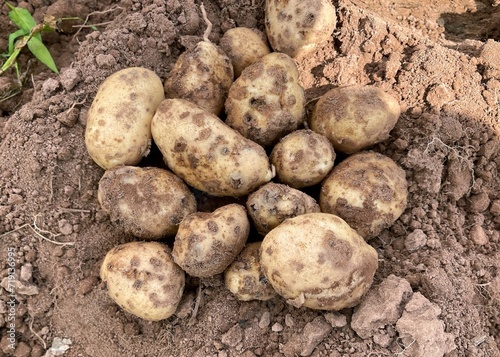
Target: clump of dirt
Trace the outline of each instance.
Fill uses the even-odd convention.
[[[15,356],[50,356],[59,353],[69,356],[297,356],[365,356],[369,355],[432,356],[500,356],[500,206],[500,107],[498,99],[500,88],[500,44],[487,34],[452,43],[446,26],[439,19],[442,13],[474,11],[474,1],[445,2],[419,1],[408,16],[408,1],[392,1],[389,13],[382,10],[387,1],[334,1],[339,22],[331,40],[314,54],[298,63],[311,110],[316,98],[337,85],[368,84],[380,87],[399,99],[403,112],[389,140],[372,148],[392,158],[404,168],[409,184],[408,207],[398,221],[370,243],[378,250],[379,264],[374,285],[365,299],[381,309],[363,305],[338,312],[325,312],[293,307],[277,297],[267,302],[239,302],[225,289],[221,276],[205,279],[188,279],[186,292],[175,316],[163,322],[146,322],[122,311],[109,297],[98,276],[100,264],[107,251],[118,244],[136,240],[112,224],[97,202],[96,191],[103,172],[88,156],[83,139],[87,110],[100,83],[111,73],[129,66],[143,66],[153,70],[164,80],[179,54],[202,38],[204,27],[198,1],[181,2],[177,0],[67,1],[32,0],[18,4],[31,7],[38,20],[47,10],[66,6],[83,18],[95,11],[96,21],[106,23],[95,32],[85,27],[77,34],[52,34],[47,39],[52,52],[68,51],[55,58],[61,70],[60,77],[36,67],[30,89],[29,81],[22,93],[0,105],[0,356],[13,354],[9,344],[10,323],[15,322]],[[210,40],[217,44],[225,30],[235,26],[249,26],[264,29],[263,3],[257,1],[205,0],[208,16],[214,25]],[[15,311],[11,314],[9,275],[15,276]],[[3,39],[12,28],[5,23],[5,5],[1,12]],[[393,292],[390,300],[380,298]],[[13,260],[14,272],[7,270]],[[211,197],[203,197],[202,207]]]

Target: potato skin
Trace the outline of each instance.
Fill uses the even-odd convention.
[[[310,129],[325,136],[333,143],[334,149],[348,154],[356,152],[388,139],[391,131],[399,118],[401,110],[398,101],[393,97],[379,88],[368,86],[350,86],[352,87],[333,88],[323,95],[316,104],[309,119]]]
[[[172,258],[170,248],[163,244],[156,242],[131,242],[114,247],[107,253],[101,266],[100,273],[101,278],[107,285],[109,295],[121,308],[130,313],[149,321],[156,321],[168,318],[175,312],[183,292],[186,277],[180,267],[175,264]]]
[[[234,77],[238,78],[244,69],[265,55],[270,53],[271,51],[267,43],[266,36],[260,30],[243,27],[237,27],[228,30],[223,36],[220,41],[220,46],[231,60],[234,72]]]
[[[237,204],[229,204],[210,213],[204,212],[198,212],[187,216],[180,224],[175,240],[172,254],[175,262],[189,275],[197,277],[209,277],[222,273],[242,250],[247,240],[250,228],[250,224],[244,207]]]
[[[333,146],[326,137],[313,131],[304,129],[295,131],[282,138],[280,142],[276,144],[271,153],[270,158],[272,163],[275,167],[277,176],[281,182],[286,184],[294,188],[301,188],[315,185],[319,183],[326,177],[333,167],[336,156]]]
[[[159,239],[165,236],[172,236],[176,233],[181,220],[190,213],[196,212],[196,201],[194,195],[183,181],[172,173],[160,168],[150,167],[143,168],[130,166],[123,166],[106,171],[100,181],[98,191],[98,198],[102,208],[109,213],[111,221],[118,222],[125,232],[143,239]]]
[[[225,105],[227,115],[226,123],[246,137],[263,146],[269,146],[275,143],[282,137],[296,129],[303,121],[305,110],[305,100],[304,91],[298,82],[298,70],[293,60],[287,55],[280,53],[270,53],[246,68],[231,87]]]
[[[234,76],[232,64],[228,56],[217,46],[206,41],[201,41],[195,47],[184,52],[180,55],[165,82],[164,86],[166,98],[176,98],[188,100],[216,115],[220,114],[223,108],[229,89],[233,82]]]
[[[89,155],[101,168],[108,169],[123,165],[135,165],[145,156],[149,153],[151,138],[150,123],[157,107],[164,98],[163,86],[160,78],[149,69],[137,67],[122,69],[108,77],[100,86],[88,113],[85,136],[85,142]]]
[[[266,301],[276,296],[276,292],[269,283],[261,271],[259,259],[259,250],[262,242],[254,242],[247,245],[228,268],[224,272],[224,279],[226,288],[232,292],[238,299],[242,301],[259,300]]]
[[[312,53],[318,45],[327,41],[332,34],[336,26],[336,16],[334,7],[329,0],[266,0],[265,11],[265,22],[267,35],[272,48],[277,52],[282,52],[294,58],[305,56]]]
[[[283,184],[272,183],[268,183],[249,195],[246,205],[249,214],[257,230],[260,234],[265,235],[274,228],[287,219],[306,213],[320,212],[320,207],[312,197],[300,191]]]
[[[314,309],[327,310],[338,310],[356,305],[371,286],[374,274],[378,266],[378,255],[374,248],[367,244],[362,237],[353,230],[347,223],[337,216],[325,213],[309,213],[292,218],[285,221],[266,235],[260,249],[260,261],[263,273],[277,292],[291,304],[297,307],[304,306]]]
[[[368,240],[377,236],[382,230],[391,226],[400,216],[406,208],[407,200],[407,183],[404,170],[397,165],[393,160],[386,156],[372,151],[363,151],[350,156],[334,168],[329,176],[323,181],[320,196],[320,204],[322,212],[336,214],[342,218],[363,237]]]
[[[256,188],[272,179],[275,173],[264,149],[257,144],[245,138],[237,132],[226,125],[220,119],[191,103],[180,99],[166,99],[160,104],[152,122],[152,135],[170,169],[191,186],[215,196],[243,196],[251,192]]]

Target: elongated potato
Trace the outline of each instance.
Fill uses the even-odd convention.
[[[144,239],[159,239],[165,236],[173,236],[177,232],[178,226],[184,217],[196,211],[196,201],[194,195],[183,181],[171,172],[160,168],[152,167],[143,168],[130,166],[125,166],[112,169],[105,172],[99,183],[98,198],[103,209],[108,212],[112,221],[118,224],[126,232]]]
[[[263,148],[242,136],[237,132],[226,125],[220,119],[197,106],[187,101],[180,99],[166,99],[160,104],[152,122],[152,135],[170,169],[191,186],[215,196],[242,196],[251,192],[256,188],[272,179],[274,175],[274,171]]]
[[[145,68],[134,67],[121,70],[108,77],[100,86],[88,113],[85,136],[85,141],[88,152],[92,159],[102,168],[107,169],[123,165],[135,165],[145,156],[149,153],[151,138],[150,124],[157,107],[164,98],[163,86],[160,78],[153,72]]]
[[[371,286],[375,272],[378,266],[378,255],[374,248],[367,244],[361,236],[344,221],[337,216],[325,213],[309,213],[292,218],[285,221],[266,235],[260,249],[260,263],[264,274],[277,292],[291,304],[297,307],[304,306],[314,309],[327,310],[338,310],[356,305]]]

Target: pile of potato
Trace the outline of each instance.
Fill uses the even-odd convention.
[[[165,83],[151,70],[137,67],[123,69],[107,78],[100,86],[88,114],[85,140],[90,156],[105,172],[99,184],[98,199],[111,221],[140,240],[115,247],[104,257],[100,276],[107,284],[110,295],[124,310],[148,320],[163,320],[174,313],[183,293],[186,274],[202,278],[224,273],[226,287],[240,300],[267,300],[278,294],[293,306],[327,310],[338,310],[356,305],[371,286],[378,265],[377,252],[367,242],[396,221],[406,207],[407,187],[404,171],[390,158],[366,149],[387,139],[400,114],[399,104],[394,98],[376,87],[356,86],[331,89],[318,100],[311,114],[306,116],[306,101],[295,60],[312,52],[331,37],[336,24],[335,11],[330,1],[266,0],[266,31],[273,53],[263,32],[239,27],[226,32],[218,47],[206,38],[179,57]],[[197,190],[214,197],[235,197],[246,200],[246,206],[232,202],[211,212],[198,212]],[[169,169],[136,166],[149,151],[153,139]],[[321,185],[317,199],[305,193],[304,188]],[[339,163],[335,162],[338,153],[352,154]],[[157,241],[174,237],[173,247]]]

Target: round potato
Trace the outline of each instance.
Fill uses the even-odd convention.
[[[165,94],[167,98],[178,98],[187,100],[192,102],[214,114],[219,115],[223,108],[230,87],[233,82],[234,76],[232,64],[228,56],[218,47],[207,41],[201,41],[195,47],[184,52],[180,55],[165,82]]]
[[[227,55],[231,59],[234,71],[235,78],[239,77],[244,69],[265,55],[270,53],[271,51],[267,43],[267,40],[264,34],[260,30],[241,27],[237,27],[229,30],[224,34],[220,41],[220,46]]]
[[[191,276],[200,277],[209,277],[222,273],[242,250],[247,240],[250,228],[250,224],[244,207],[237,204],[230,204],[217,209],[213,213],[199,212],[188,215],[180,224],[175,240],[172,254],[176,263]]]
[[[348,157],[333,169],[330,175],[323,181],[320,196],[321,211],[338,215],[367,240],[376,237],[384,229],[392,225],[400,216],[406,207],[407,201],[407,183],[404,170],[397,165],[393,160],[382,154],[370,151],[363,151]]]
[[[260,234],[264,235],[276,227],[286,219],[307,213],[320,212],[320,207],[313,198],[302,192],[286,185],[273,183],[268,183],[260,188],[249,196],[246,204],[248,212],[256,228]]]
[[[175,264],[172,258],[170,248],[163,244],[156,242],[132,242],[117,246],[107,253],[101,267],[100,274],[102,281],[106,283],[110,297],[122,308],[128,312],[149,321],[156,321],[168,318],[175,312],[183,292],[185,281],[185,275],[181,268]]]
[[[277,52],[282,52],[292,57],[302,57],[312,53],[318,45],[322,44],[330,38],[336,26],[336,18],[335,9],[330,0],[289,0],[285,1],[277,0],[266,0],[265,11],[265,22],[267,35],[272,48]]]
[[[187,101],[179,99],[166,99],[159,106],[152,122],[152,135],[170,169],[190,185],[213,196],[244,196],[274,177],[275,173],[263,148],[232,129],[214,115]]]
[[[276,296],[276,292],[269,283],[261,271],[259,259],[259,250],[262,242],[255,242],[247,245],[242,251],[231,265],[224,271],[225,284],[226,288],[232,292],[238,299],[242,301],[259,300],[266,301]]]
[[[271,146],[282,137],[298,128],[303,121],[305,110],[305,100],[304,91],[298,82],[298,70],[293,59],[283,53],[270,53],[246,68],[231,87],[225,105],[227,115],[226,123],[246,137],[263,146]]]
[[[263,273],[277,292],[291,304],[297,307],[304,306],[314,309],[329,310],[338,310],[356,305],[371,286],[374,274],[378,266],[378,255],[374,248],[367,244],[361,236],[339,217],[325,213],[309,213],[292,218],[285,221],[266,235],[260,249],[260,261]]]
[[[157,107],[164,98],[163,86],[160,78],[153,72],[145,68],[133,67],[121,70],[108,77],[100,86],[93,102],[88,112],[85,136],[85,143],[90,156],[101,168],[108,169],[123,165],[133,165],[138,164],[142,157],[148,155],[151,143],[151,132],[150,127],[153,116]]]
[[[110,219],[121,226],[126,232],[143,239],[159,239],[165,236],[174,236],[181,221],[187,215],[196,211],[196,201],[194,195],[183,181],[175,175],[163,169],[152,167],[143,168],[130,166],[125,166],[106,171],[100,181],[98,191],[98,199],[103,209],[110,215]]]
[[[315,185],[319,183],[326,177],[333,167],[336,156],[333,146],[326,137],[313,131],[304,129],[295,131],[284,137],[273,149],[270,156],[271,162],[275,166],[277,176],[281,182],[296,188],[301,188]]]
[[[351,86],[331,89],[318,100],[311,114],[309,123],[312,130],[326,136],[332,143],[335,149],[348,154],[356,152],[388,139],[391,131],[399,118],[401,110],[398,101],[393,97],[379,88],[368,86]]]

